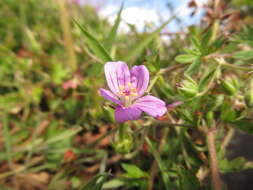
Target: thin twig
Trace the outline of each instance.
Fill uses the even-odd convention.
[[[234,134],[234,128],[230,127],[228,130],[228,131],[221,144],[221,148],[224,149],[227,147],[232,138]]]

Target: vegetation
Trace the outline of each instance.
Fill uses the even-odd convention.
[[[210,189],[219,190],[227,188],[226,182],[221,180],[221,174],[253,168],[253,163],[241,157],[231,160],[226,157],[226,148],[233,136],[234,130],[238,129],[250,134],[253,133],[253,69],[252,65],[253,55],[253,4],[252,0],[211,1],[203,8],[205,12],[201,24],[188,27],[186,32],[166,33],[164,29],[176,16],[169,18],[157,28],[148,28],[147,32],[139,32],[134,25],[129,25],[130,32],[122,33],[118,31],[123,5],[119,10],[115,23],[111,26],[107,20],[100,18],[94,8],[62,0],[52,1],[22,0],[24,1],[2,0],[0,4],[0,154],[0,190],[29,190],[33,189],[66,190],[72,189],[89,190],[111,189],[166,190],[187,190]],[[153,118],[144,114],[140,119],[119,124],[114,119],[114,105],[99,95],[99,88],[107,88],[104,73],[104,64],[108,61],[126,61],[129,67],[136,65],[145,65],[151,74],[148,92],[166,102],[168,111],[164,116]],[[198,11],[196,3],[192,0],[188,5]],[[163,36],[168,36],[170,40],[165,42]]]

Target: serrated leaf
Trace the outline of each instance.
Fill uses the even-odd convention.
[[[101,59],[103,62],[112,61],[112,59],[103,46],[98,40],[83,27],[75,20],[73,19],[74,22],[82,32],[84,34],[86,41],[86,42],[89,47],[97,57]]]
[[[176,16],[175,14],[174,16],[173,16],[167,21],[163,23],[160,27],[150,34],[137,44],[136,43],[135,49],[134,47],[132,51],[131,51],[125,56],[124,60],[127,61],[131,60],[134,56],[138,55],[153,39],[159,35],[163,28],[173,20]]]
[[[175,60],[180,63],[190,63],[195,61],[197,57],[196,55],[188,54],[181,54],[183,55],[179,55],[175,57]]]

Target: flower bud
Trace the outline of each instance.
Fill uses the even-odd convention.
[[[223,89],[228,95],[232,96],[236,94],[239,88],[239,83],[237,77],[234,75],[229,75],[227,76],[226,76],[224,80],[221,80],[221,85]]]
[[[124,135],[124,137],[120,139],[115,140],[115,143],[114,141],[113,146],[116,152],[121,154],[125,154],[130,152],[132,150],[133,146],[133,138],[132,136],[128,134],[129,135]]]
[[[191,98],[197,95],[198,93],[198,85],[193,79],[188,76],[187,77],[186,79],[182,81],[180,88],[179,86],[179,91],[182,95],[186,97]]]
[[[215,94],[213,97],[212,95],[208,101],[207,106],[208,110],[213,111],[215,111],[223,104],[224,100],[224,95],[222,94]]]
[[[132,150],[134,142],[133,143],[133,138],[131,133],[127,125],[121,124],[118,129],[118,131],[115,136],[114,139],[113,148],[114,146],[115,151],[121,154],[125,154],[130,152]]]
[[[250,84],[249,88],[246,93],[244,98],[245,100],[245,104],[246,102],[247,107],[252,108],[253,106],[253,78],[250,82]]]
[[[213,111],[208,111],[206,114],[206,118],[207,124],[208,126],[212,126],[214,123],[214,115]]]

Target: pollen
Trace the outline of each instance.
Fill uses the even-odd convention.
[[[122,85],[120,85],[119,88],[121,91],[125,89],[126,88]]]
[[[119,86],[120,92],[119,90],[118,94],[120,97],[120,98],[123,102],[124,106],[128,107],[129,106],[131,105],[133,100],[136,98],[133,98],[138,96],[137,90],[133,85],[133,84],[129,82],[125,86],[121,85]]]
[[[134,92],[131,92],[131,96],[138,96],[138,93]]]

